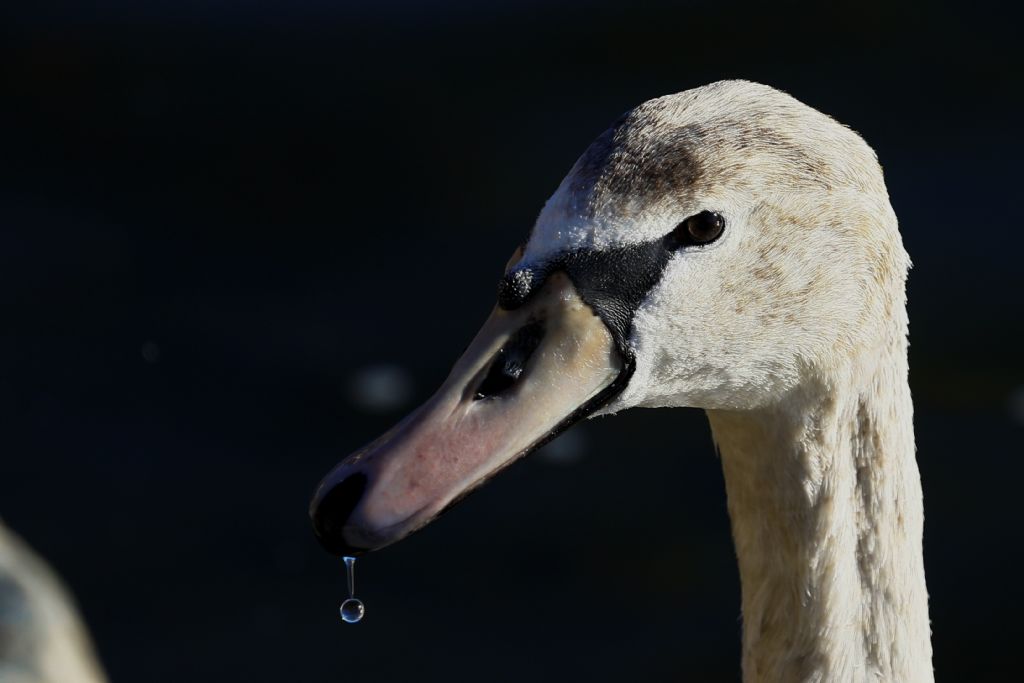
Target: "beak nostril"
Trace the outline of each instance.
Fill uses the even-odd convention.
[[[350,546],[344,535],[344,530],[346,523],[365,492],[367,481],[366,475],[360,471],[348,476],[341,482],[333,486],[314,508],[311,515],[315,535],[325,549],[335,555],[352,555],[359,554],[361,550]]]
[[[522,374],[528,361],[539,345],[544,335],[544,325],[538,321],[533,321],[518,330],[499,351],[475,393],[475,400],[491,398],[502,394],[514,385]]]

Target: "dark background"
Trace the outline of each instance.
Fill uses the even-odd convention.
[[[138,2],[111,2],[5,5],[0,11],[0,515],[51,560],[75,591],[114,683],[135,681],[660,680],[734,681],[739,679],[739,595],[721,474],[702,413],[682,410],[638,411],[584,425],[507,473],[423,533],[360,562],[359,591],[369,610],[360,626],[341,624],[335,609],[344,592],[342,567],[314,544],[305,511],[313,485],[342,456],[379,433],[434,390],[492,305],[497,276],[543,203],[588,143],[621,113],[645,99],[733,76],[777,86],[860,131],[878,152],[914,266],[910,283],[912,385],[927,515],[925,542],[938,679],[1000,682],[1019,672],[1020,573],[1011,558],[1020,539],[1024,382],[1021,348],[1020,57],[1016,25],[981,2],[915,7],[859,0],[811,7],[784,3],[482,3]]]

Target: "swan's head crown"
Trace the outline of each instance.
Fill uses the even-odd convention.
[[[711,408],[750,408],[778,397],[813,369],[838,364],[858,350],[867,348],[896,321],[904,327],[903,284],[908,263],[875,154],[857,134],[827,116],[770,87],[743,81],[727,81],[648,101],[625,114],[584,152],[541,212],[516,268],[537,268],[576,253],[602,253],[659,241],[684,219],[706,210],[723,214],[729,227],[713,245],[680,250],[668,257],[656,282],[633,312],[629,343],[636,357],[637,373],[611,410],[637,405],[689,405]]]
[[[326,547],[339,555],[382,547],[416,530],[509,463],[595,411],[613,411],[636,405],[752,409],[778,401],[808,380],[830,381],[895,338],[903,342],[906,328],[903,287],[907,263],[875,154],[855,133],[781,92],[733,80],[646,102],[625,115],[587,149],[543,209],[525,246],[513,256],[498,292],[498,305],[435,396],[386,434],[340,463],[319,485],[310,509],[316,532]],[[714,216],[714,238],[687,240],[682,232],[666,237],[692,216]]]

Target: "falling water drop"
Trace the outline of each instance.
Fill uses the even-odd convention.
[[[360,621],[363,617],[365,613],[365,608],[363,604],[360,600],[353,598],[349,598],[342,603],[340,609],[340,613],[343,620],[347,623],[355,623]]]
[[[362,619],[365,613],[365,608],[363,603],[358,599],[354,597],[355,580],[354,575],[354,568],[356,557],[343,557],[346,567],[348,590],[349,597],[340,605],[340,614],[342,619],[347,623],[357,623]]]

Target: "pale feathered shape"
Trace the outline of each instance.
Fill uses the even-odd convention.
[[[637,370],[626,389],[603,412],[638,406],[705,407],[722,459],[743,589],[745,681],[932,681],[930,635],[922,555],[922,496],[915,458],[911,400],[907,384],[905,280],[909,265],[875,154],[855,132],[773,88],[742,81],[727,81],[652,100],[629,112],[585,152],[542,211],[525,250],[523,264],[539,263],[572,248],[603,248],[655,239],[687,217],[708,209],[723,214],[728,225],[721,239],[670,261],[663,276],[632,321]]]
[[[907,323],[904,288],[908,262],[875,154],[857,134],[781,92],[749,82],[728,81],[646,102],[628,113],[588,148],[544,207],[525,245],[514,254],[498,290],[498,304],[438,392],[409,418],[335,467],[318,485],[310,509],[315,531],[327,550],[344,555],[385,547],[428,523],[469,491],[582,416],[640,406],[688,406],[706,409],[722,460],[743,591],[745,681],[930,681],[932,677],[927,600],[922,559],[922,498],[914,451],[911,400],[907,384]],[[709,219],[717,239],[692,234],[689,217],[725,217]]]
[[[69,595],[53,572],[24,542],[0,523],[0,683],[105,683],[105,679],[95,657],[90,640]]]

